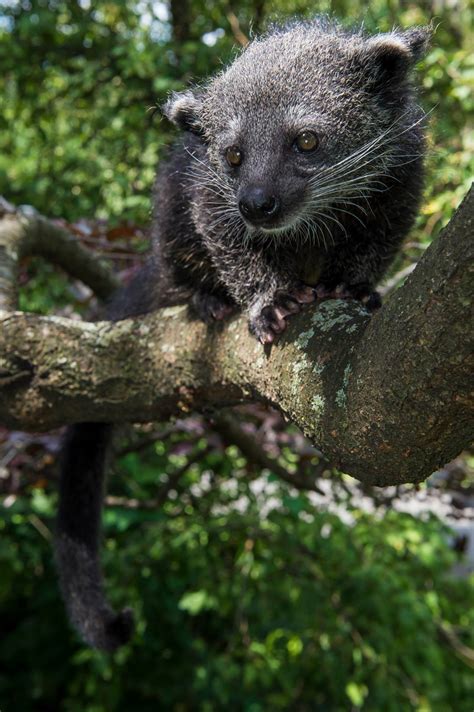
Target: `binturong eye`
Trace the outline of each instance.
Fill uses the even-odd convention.
[[[239,148],[235,146],[231,146],[226,149],[225,154],[226,159],[228,163],[231,167],[238,167],[242,162],[242,157],[243,159],[242,153]]]
[[[297,150],[301,152],[311,152],[315,150],[319,145],[319,141],[317,135],[311,131],[303,131],[295,138],[294,144]]]

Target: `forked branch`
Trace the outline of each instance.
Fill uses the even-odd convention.
[[[214,408],[256,399],[274,405],[309,436],[330,462],[366,483],[385,485],[420,481],[468,445],[474,429],[472,382],[473,345],[472,314],[474,247],[472,236],[474,195],[472,190],[440,236],[434,241],[404,285],[389,297],[383,308],[372,318],[357,302],[326,301],[293,318],[286,333],[267,351],[249,335],[244,317],[236,318],[221,328],[209,328],[199,322],[190,321],[185,307],[168,308],[151,315],[115,323],[89,323],[10,311],[16,256],[5,248],[5,226],[0,225],[0,288],[4,296],[0,318],[0,423],[6,427],[38,431],[77,421],[140,422],[165,419],[193,409]],[[68,271],[78,275],[78,270],[64,264]]]

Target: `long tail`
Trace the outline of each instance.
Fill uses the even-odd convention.
[[[130,609],[124,609],[118,614],[113,611],[105,597],[99,552],[101,532],[101,518],[104,490],[106,457],[112,431],[111,424],[83,423],[69,427],[67,433],[62,454],[59,497],[59,506],[55,544],[57,565],[62,593],[71,622],[85,641],[93,647],[110,651],[127,642],[133,632],[133,617]]]

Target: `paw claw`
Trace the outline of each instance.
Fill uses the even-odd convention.
[[[323,284],[319,284],[314,288],[318,299],[355,299],[361,302],[370,311],[380,308],[382,304],[379,293],[371,289],[368,284],[360,284],[352,285],[344,283],[340,283],[333,287],[329,287]]]
[[[295,294],[298,301],[303,304],[306,304],[314,302],[316,298],[316,296],[314,288],[305,285],[299,290]]]
[[[364,297],[361,301],[366,307],[369,311],[375,311],[382,307],[382,300],[379,292],[375,291]]]
[[[316,297],[315,291],[312,288],[305,285],[299,284],[292,290],[278,290],[274,293],[272,303],[265,306],[251,316],[249,324],[251,332],[264,344],[272,343],[277,335],[281,334],[285,330],[287,323],[287,317],[299,312],[305,305],[315,301]]]
[[[283,307],[279,306],[278,306],[274,308],[274,312],[276,316],[279,321],[284,320],[284,318],[294,312],[292,312],[292,311]]]
[[[321,284],[318,284],[315,288],[315,292],[317,299],[322,299],[329,298],[329,297],[331,293],[328,289],[328,288]]]
[[[231,302],[220,296],[214,294],[202,292],[197,292],[193,295],[191,304],[194,311],[200,319],[207,323],[211,323],[214,321],[222,321],[233,313],[235,307]]]

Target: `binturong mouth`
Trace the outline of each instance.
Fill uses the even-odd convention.
[[[291,221],[290,223],[286,223],[281,225],[270,227],[259,227],[259,231],[265,234],[271,234],[275,235],[288,232],[294,228],[298,221]]]
[[[252,223],[245,219],[244,220],[250,234],[257,235],[280,235],[286,233],[292,232],[300,226],[301,222],[300,216],[296,214],[292,214],[291,216],[280,216],[280,219],[273,221],[268,221],[264,224],[258,224]]]

